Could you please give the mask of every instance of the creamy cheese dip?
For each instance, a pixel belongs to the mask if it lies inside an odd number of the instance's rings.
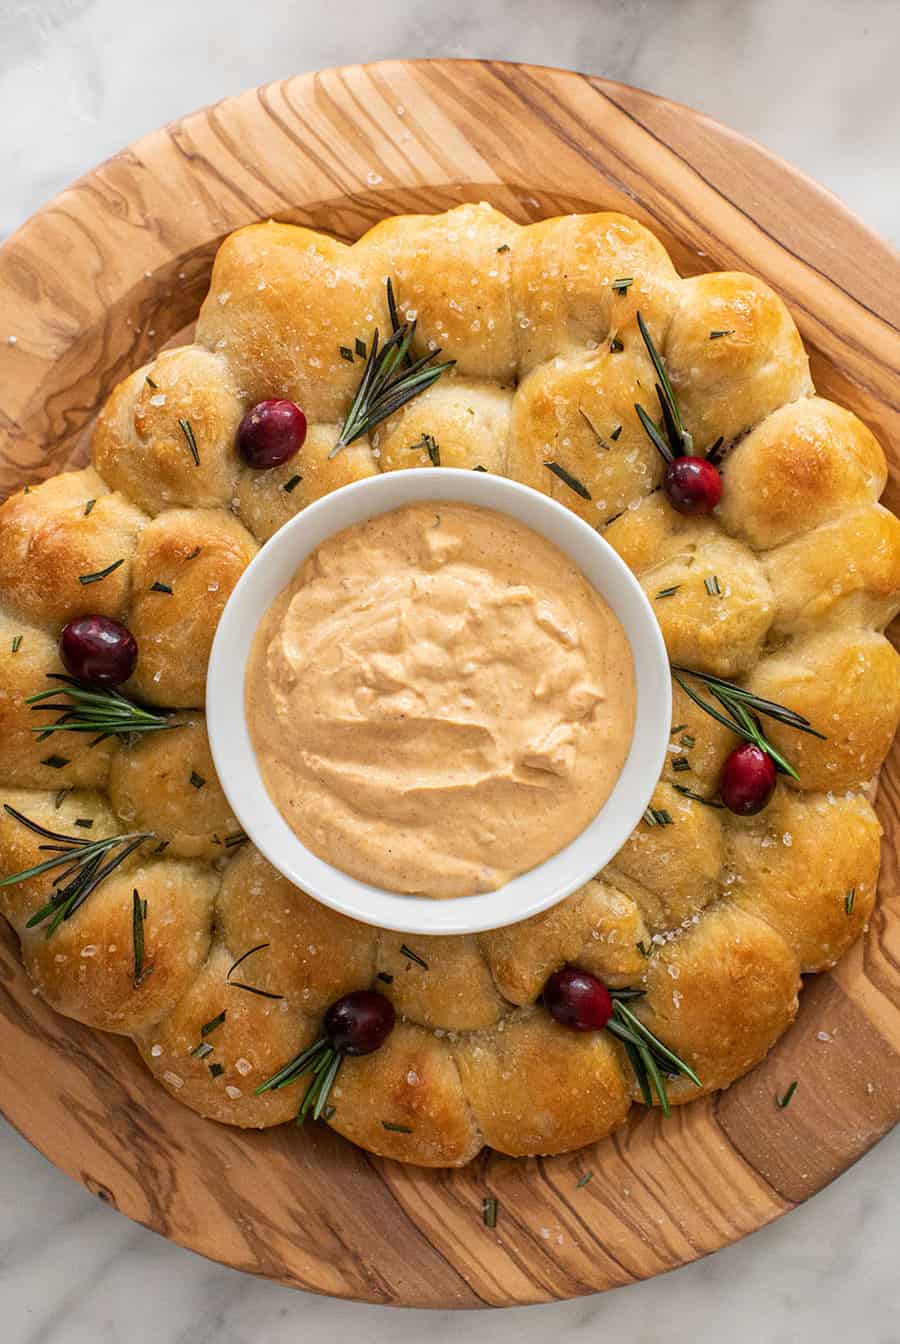
[[[412,504],[347,528],[318,547],[267,613],[256,635],[248,666],[245,695],[250,733],[269,794],[292,829],[311,851],[350,875],[395,892],[451,898],[490,890],[555,854],[579,834],[606,801],[629,751],[634,724],[635,680],[631,650],[621,625],[606,603],[564,553],[527,526],[491,509],[441,501]]]

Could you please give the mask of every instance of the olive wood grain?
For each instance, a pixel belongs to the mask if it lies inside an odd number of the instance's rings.
[[[887,504],[900,510],[900,262],[829,193],[752,143],[696,113],[631,88],[566,72],[486,62],[393,62],[328,71],[252,90],[155,132],[93,171],[38,213],[0,249],[0,495],[85,457],[85,431],[112,386],[194,319],[219,241],[233,228],[271,214],[353,239],[384,215],[486,199],[522,222],[561,212],[613,208],[635,215],[657,232],[683,272],[737,267],[763,275],[787,300],[809,347],[818,390],[851,407],[873,427],[891,459]],[[376,1302],[440,1308],[541,1302],[620,1285],[678,1266],[743,1237],[818,1190],[871,1146],[900,1117],[900,757],[896,745],[881,778],[877,806],[886,834],[879,904],[867,936],[833,973],[810,980],[796,1024],[759,1068],[721,1095],[680,1109],[669,1121],[644,1113],[594,1148],[552,1159],[512,1160],[487,1153],[463,1171],[429,1172],[375,1159],[324,1130],[245,1133],[202,1120],[159,1089],[129,1044],[58,1016],[32,994],[8,928],[0,936],[0,1105],[7,1118],[58,1166],[133,1218],[213,1259],[305,1289]],[[497,1229],[486,1228],[480,1210],[487,1194],[500,1200]],[[790,1108],[779,1109],[774,1098],[796,1077],[800,1082]]]

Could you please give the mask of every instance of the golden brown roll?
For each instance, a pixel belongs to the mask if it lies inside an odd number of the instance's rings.
[[[55,790],[71,787],[102,787],[106,781],[114,745],[112,741],[96,743],[92,736],[70,732],[57,732],[42,741],[35,729],[57,722],[60,712],[31,709],[25,699],[59,684],[48,679],[48,674],[64,672],[58,655],[56,638],[19,617],[0,611],[0,737],[3,761],[2,782],[16,787]],[[53,703],[67,703],[54,697]]]
[[[485,203],[462,205],[441,215],[411,215],[388,218],[375,225],[355,246],[354,255],[379,284],[379,295],[389,277],[393,282],[400,320],[417,318],[416,353],[441,348],[440,360],[455,359],[459,373],[511,384],[516,369],[516,344],[510,309],[510,269],[524,233],[517,225]]]
[[[340,350],[354,351],[356,339],[368,345],[376,327],[384,338],[390,329],[381,269],[363,251],[307,229],[271,222],[241,228],[226,239],[217,253],[208,294],[200,311],[195,335],[199,344],[226,360],[247,406],[268,398],[288,398],[302,407],[309,421],[339,421],[347,411],[363,367],[363,360],[346,360]]]
[[[21,490],[0,506],[0,588],[5,604],[30,621],[49,626],[55,634],[74,616],[91,613],[120,618],[126,603],[136,542],[146,517],[120,494],[110,493],[96,472],[89,468],[56,476],[37,486]]]
[[[875,502],[884,488],[887,472],[884,454],[871,432],[851,411],[818,397],[807,397],[774,410],[734,448],[726,460],[723,497],[717,513],[726,530],[758,549],[769,549],[847,510]]]
[[[900,656],[879,632],[838,628],[811,635],[760,662],[747,677],[746,686],[756,694],[775,701],[805,716],[825,740],[798,732],[775,721],[767,721],[766,734],[797,770],[804,790],[842,790],[869,781],[889,751],[900,712]]]
[[[168,857],[215,858],[224,855],[240,830],[215,773],[203,714],[173,717],[171,728],[124,739],[114,757],[108,782],[111,804],[127,829],[151,830],[164,843]]]
[[[606,1135],[624,1121],[630,1103],[629,1090],[612,1037],[607,1032],[581,1033],[559,1026],[542,1007],[517,1012],[490,1031],[474,1034],[453,1048],[465,1091],[485,1144],[498,1151],[512,1155],[552,1154],[579,1147]]]
[[[232,978],[284,997],[291,1007],[319,1019],[331,1002],[352,990],[369,987],[374,977],[377,930],[353,921],[321,904],[291,884],[248,843],[237,848],[225,869],[217,904],[218,930],[235,961],[252,948],[267,945],[236,969]],[[243,996],[239,990],[229,990],[229,996]]]
[[[509,474],[514,478],[544,492],[574,510],[593,526],[601,526],[657,488],[665,465],[644,431],[634,408],[638,402],[651,413],[654,409],[649,362],[640,351],[611,354],[605,345],[595,352],[547,362],[536,367],[520,384],[513,399]],[[561,467],[577,485],[559,477]]]
[[[456,1066],[446,1045],[426,1030],[399,1022],[380,1050],[367,1056],[346,1059],[329,1096],[335,1110],[328,1123],[350,1140],[377,1154],[430,1167],[465,1165],[480,1150],[484,1140],[476,1128]]]
[[[662,350],[686,428],[692,435],[696,452],[706,452],[720,437],[728,444],[778,408],[814,392],[808,369],[808,359],[798,331],[782,300],[762,280],[736,272],[719,272],[683,279],[678,290],[679,299]]]
[[[232,515],[220,510],[178,510],[162,513],[145,528],[134,562],[133,594],[126,620],[140,647],[137,665],[127,689],[150,704],[171,708],[203,707],[209,651],[222,610],[235,584],[258,548],[252,537]]]
[[[670,259],[659,241],[637,221],[616,213],[565,216],[542,221],[523,229],[513,246],[511,287],[513,328],[518,340],[520,378],[540,363],[561,355],[596,350],[603,346],[640,355],[644,348],[635,319],[639,310],[660,347],[677,300],[679,281]]]
[[[508,1008],[497,990],[474,936],[431,937],[382,931],[378,942],[376,989],[391,1000],[399,1016],[429,1028],[454,1033],[473,1030],[494,1024]],[[403,950],[408,946],[425,965],[421,965]]]
[[[726,881],[729,900],[770,923],[797,954],[803,973],[817,971],[833,965],[865,928],[874,903],[879,862],[881,827],[870,805],[861,794],[800,794],[781,788],[763,813],[735,824],[728,834],[728,877]]]
[[[113,488],[121,491],[153,515],[174,506],[210,507],[231,505],[239,465],[235,434],[247,404],[240,398],[229,364],[221,357],[195,345],[162,352],[152,364],[139,369],[117,386],[99,417],[91,444],[95,468]]]
[[[501,993],[508,1001],[521,1006],[537,999],[548,977],[567,963],[573,963],[615,985],[637,983],[643,976],[643,955],[638,946],[648,942],[647,932],[636,903],[600,880],[595,880],[556,906],[526,920],[478,935],[492,974]]]
[[[144,1062],[170,1094],[204,1116],[246,1128],[262,1128],[294,1119],[306,1083],[253,1095],[256,1089],[317,1038],[317,1024],[288,1008],[287,1000],[274,1000],[227,988],[224,981],[232,959],[229,952],[218,943],[182,997],[161,1021],[135,1035]]]
[[[463,377],[445,376],[376,429],[371,438],[373,453],[382,471],[435,465],[464,468],[483,468],[487,471],[503,475],[507,472],[512,395],[493,384]]]
[[[148,856],[126,870],[117,870],[98,886],[86,902],[48,938],[41,927],[22,935],[22,953],[27,971],[45,999],[58,1010],[93,1027],[130,1034],[160,1019],[192,985],[208,953],[212,924],[212,907],[218,879],[209,865],[152,857],[152,847],[143,847]],[[143,923],[144,951],[142,975],[136,977],[133,929],[133,891],[147,907]]]
[[[604,876],[614,886],[632,894],[632,887],[621,888],[620,877],[638,886],[633,895],[649,928],[654,932],[676,927],[691,919],[715,897],[724,856],[724,843],[719,812],[680,793],[663,781],[656,788],[645,816],[605,871]]]
[[[377,474],[377,466],[367,438],[363,438],[344,448],[333,458],[329,456],[339,437],[340,426],[336,424],[310,425],[304,444],[297,454],[280,467],[264,470],[244,468],[237,483],[238,512],[243,523],[260,543],[267,541],[282,525],[307,505],[344,485]]]
[[[684,1102],[727,1085],[760,1061],[796,1016],[800,983],[797,958],[777,931],[751,913],[721,902],[708,909],[678,937],[664,943],[648,964],[646,997],[631,1005],[648,1027],[695,1070],[702,1084],[700,1091],[685,1076],[667,1083],[668,1096],[672,1102]]]

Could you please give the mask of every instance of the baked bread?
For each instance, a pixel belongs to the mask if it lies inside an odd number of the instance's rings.
[[[437,1167],[467,1163],[486,1144],[510,1155],[558,1153],[597,1140],[622,1123],[641,1094],[621,1043],[607,1032],[567,1032],[538,1002],[547,976],[571,962],[614,986],[644,989],[634,1011],[701,1077],[703,1093],[726,1086],[762,1059],[796,1014],[800,975],[833,965],[865,928],[875,899],[881,829],[866,795],[900,718],[900,665],[883,629],[900,607],[900,523],[877,503],[887,475],[881,447],[855,415],[816,396],[799,334],[782,301],[759,279],[729,272],[681,279],[658,241],[641,225],[616,213],[573,216],[521,227],[486,205],[465,205],[441,215],[385,219],[351,247],[302,228],[268,222],[239,230],[220,247],[192,346],[163,352],[112,392],[93,433],[93,465],[18,492],[0,510],[0,720],[4,744],[0,800],[51,831],[153,832],[52,936],[27,923],[48,899],[46,876],[0,889],[0,908],[20,936],[24,963],[38,991],[63,1014],[134,1039],[148,1067],[179,1101],[222,1123],[263,1127],[293,1119],[302,1089],[254,1090],[317,1037],[324,1011],[340,994],[375,986],[394,1003],[398,1024],[379,1052],[345,1061],[332,1091],[328,1123],[355,1143],[402,1161]],[[808,716],[826,741],[771,724],[770,739],[796,763],[800,784],[783,779],[766,811],[744,819],[714,805],[720,767],[738,739],[674,688],[673,744],[652,804],[672,824],[639,826],[607,869],[559,906],[520,924],[474,936],[406,939],[344,918],[292,886],[241,837],[213,771],[202,713],[208,649],[225,600],[259,545],[309,501],[377,471],[432,465],[422,435],[439,441],[442,463],[508,474],[552,496],[600,529],[635,572],[655,607],[672,660],[731,679]],[[177,713],[171,731],[90,746],[71,733],[37,745],[26,699],[60,668],[55,642],[63,622],[88,611],[121,618],[139,639],[140,658],[125,693]],[[329,457],[361,372],[348,347],[391,328],[384,285],[392,278],[402,318],[417,316],[417,349],[441,347],[456,367],[337,457]],[[661,353],[698,451],[722,439],[724,500],[706,519],[676,514],[658,489],[664,465],[638,422],[635,402],[655,416],[654,374],[636,322],[640,310]],[[234,441],[242,414],[264,397],[289,397],[304,408],[311,425],[299,457],[267,472],[244,467]],[[41,837],[0,813],[0,872],[13,875],[42,861]],[[136,975],[132,891],[143,900],[144,973]],[[699,1095],[683,1077],[668,1086],[673,1103]],[[545,466],[551,460],[584,485],[584,497]],[[200,465],[188,453],[180,420],[192,424]],[[722,586],[712,606],[706,579]]]

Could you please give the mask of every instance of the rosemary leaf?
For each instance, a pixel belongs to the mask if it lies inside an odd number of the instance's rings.
[[[223,1024],[226,1018],[227,1010],[223,1009],[218,1015],[201,1026],[200,1031],[200,1035],[204,1038],[210,1034]]]
[[[677,584],[660,590],[656,594],[656,600],[667,598],[673,596],[679,589],[681,585]]]
[[[594,1176],[593,1171],[588,1171],[580,1178],[576,1184],[576,1189],[581,1189],[588,1185],[592,1180]]]
[[[790,1083],[783,1096],[776,1095],[776,1104],[781,1109],[786,1109],[790,1103],[798,1086],[798,1080],[795,1079]]]
[[[726,336],[734,334],[735,329],[720,329],[718,330],[713,330],[709,332],[709,339],[712,340],[719,339]]]
[[[183,433],[195,465],[195,466],[200,467],[200,456],[194,432],[190,420],[183,418],[179,418],[178,423]]]
[[[586,486],[557,462],[545,460],[543,465],[573,491],[583,499],[590,501],[592,497]]]
[[[400,948],[401,954],[406,957],[409,961],[418,965],[423,969],[428,970],[429,966],[425,960],[404,943]]]
[[[192,770],[190,776],[190,783],[194,788],[199,790],[205,786],[206,782],[205,778],[197,773],[195,770]]]
[[[846,893],[844,904],[845,912],[849,918],[852,913],[855,905],[856,893],[855,886]]]
[[[172,595],[173,591],[172,587],[160,581],[154,581],[150,588],[151,591]]]
[[[81,585],[86,585],[101,581],[120,567],[124,562],[124,558],[120,558],[101,570],[96,572],[77,576]]]
[[[482,1216],[485,1226],[490,1229],[495,1229],[497,1225],[499,1206],[498,1199],[493,1196],[486,1196],[482,1202]]]
[[[23,641],[23,635],[17,634],[12,638],[11,645],[11,653],[16,654],[21,646]]]
[[[284,484],[282,488],[284,492],[290,494],[303,479],[301,475],[295,474]]]
[[[383,1128],[387,1131],[405,1134],[411,1134],[414,1132],[412,1128],[405,1125],[382,1120],[381,1123]]]
[[[87,500],[83,512],[83,516],[89,516],[96,503],[96,499],[91,499]]]

